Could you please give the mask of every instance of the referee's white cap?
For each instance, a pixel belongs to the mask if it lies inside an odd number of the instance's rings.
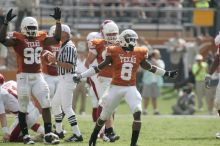
[[[68,25],[64,24],[62,24],[61,27],[63,32],[65,32],[71,36],[71,34],[70,27]]]

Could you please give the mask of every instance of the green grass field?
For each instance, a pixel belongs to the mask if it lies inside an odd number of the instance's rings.
[[[141,146],[215,146],[220,145],[220,140],[215,139],[215,133],[219,130],[220,132],[220,119],[216,116],[210,116],[206,115],[207,111],[201,112],[203,113],[198,113],[194,116],[170,116],[171,111],[170,106],[176,102],[176,94],[173,92],[162,96],[159,101],[159,107],[161,114],[160,116],[153,116],[150,112],[150,114],[146,116],[142,116],[142,127],[138,143]],[[115,128],[116,132],[121,136],[120,140],[114,143],[105,143],[99,139],[96,146],[129,146],[130,142],[131,129],[132,121],[132,116],[128,107],[123,101],[117,109],[115,124]],[[90,114],[91,108],[89,99],[87,105],[87,114],[83,116],[78,116],[78,120],[79,126],[84,138],[84,143],[68,143],[61,141],[61,146],[88,146],[88,141],[92,130],[94,125]],[[68,120],[64,120],[64,127],[68,132],[66,136],[68,138],[71,134],[71,129],[67,121]],[[22,143],[0,143],[0,146],[23,145]],[[11,116],[8,119],[9,125],[14,120]],[[45,145],[42,143],[37,143],[34,145]],[[164,94],[167,91],[163,91]],[[1,131],[0,135],[2,135]]]

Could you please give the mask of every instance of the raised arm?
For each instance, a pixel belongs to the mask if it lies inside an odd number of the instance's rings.
[[[61,12],[60,8],[56,7],[55,9],[54,7],[54,14],[49,15],[54,18],[56,20],[56,24],[55,35],[52,37],[47,37],[44,41],[44,45],[48,46],[49,45],[54,45],[59,43],[61,39],[61,21],[60,23],[61,16]]]
[[[90,68],[84,72],[80,74],[75,74],[73,78],[74,82],[78,83],[81,79],[81,78],[85,78],[90,77],[94,75],[100,71],[112,62],[112,60],[111,56],[106,56],[105,60],[98,65],[99,66],[94,66]]]
[[[170,78],[174,78],[173,79],[177,77],[178,73],[176,70],[172,71],[167,71],[161,68],[151,64],[150,62],[145,59],[140,63],[142,64],[140,64],[142,68],[149,71],[153,73],[161,76],[165,76]]]
[[[0,42],[6,46],[15,46],[16,42],[14,39],[8,39],[6,38],[7,34],[7,27],[9,22],[15,17],[17,16],[13,14],[12,13],[13,9],[10,9],[6,15],[4,21],[4,22],[0,29]]]

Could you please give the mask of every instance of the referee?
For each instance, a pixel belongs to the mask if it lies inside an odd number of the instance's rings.
[[[62,24],[62,30],[61,37],[62,45],[60,49],[59,50],[57,58],[56,57],[51,55],[51,53],[48,57],[48,60],[56,65],[58,69],[59,78],[59,82],[54,96],[52,100],[52,109],[53,113],[55,116],[56,133],[60,138],[64,138],[64,135],[62,127],[62,118],[63,116],[62,111],[64,112],[71,126],[73,131],[73,135],[65,141],[72,142],[76,142],[83,141],[83,138],[78,127],[76,118],[75,113],[72,108],[73,92],[73,91],[76,86],[77,85],[73,82],[72,77],[75,72],[76,65],[77,55],[76,47],[75,46],[71,40],[71,35],[69,26],[67,25]]]

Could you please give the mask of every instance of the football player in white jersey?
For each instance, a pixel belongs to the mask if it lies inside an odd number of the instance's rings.
[[[97,88],[96,86],[98,82],[97,80],[97,76],[93,76],[89,78],[88,77],[88,81],[90,85],[89,93],[92,98],[92,109],[93,107],[92,114],[92,118],[95,123],[98,118],[98,105],[99,97],[97,92]],[[90,32],[87,36],[86,40],[87,40],[88,49],[89,48],[91,48],[92,42],[92,40],[96,39],[101,38],[101,36],[99,32]],[[89,66],[97,65],[97,60],[94,60],[92,64]]]
[[[17,116],[19,109],[19,105],[17,97],[17,84],[16,82],[11,80],[6,82],[4,82],[4,77],[1,73],[0,75],[0,122],[2,127],[3,135],[3,139],[4,141],[17,142],[21,142],[24,140],[23,139],[20,127],[18,122],[18,118]],[[30,102],[28,105],[28,111],[27,122],[28,128],[32,129],[34,131],[39,133],[43,135],[44,133],[44,129],[37,121],[40,116],[39,110],[35,107],[31,101]],[[10,130],[9,129],[7,124],[6,113],[12,113],[16,115],[15,121],[13,123]]]

